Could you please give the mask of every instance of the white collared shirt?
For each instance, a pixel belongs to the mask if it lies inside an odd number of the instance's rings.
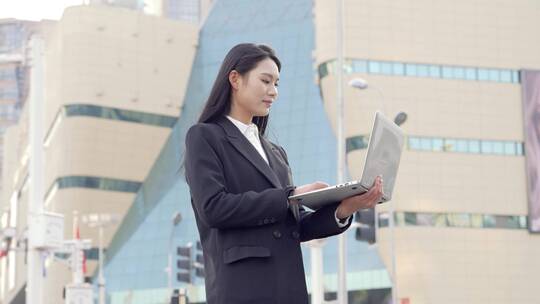
[[[228,115],[226,117],[233,123],[255,148],[259,153],[268,165],[269,164],[267,156],[263,149],[260,141],[258,128],[256,124],[252,123],[248,125]],[[337,225],[341,228],[347,226],[352,216],[351,216],[346,219],[345,223],[341,223],[337,217],[337,211],[336,209],[335,216]]]
[[[268,165],[269,163],[267,156],[262,146],[260,141],[258,128],[256,124],[252,123],[248,125],[228,115],[226,117],[233,123],[248,140],[254,147],[259,153]]]

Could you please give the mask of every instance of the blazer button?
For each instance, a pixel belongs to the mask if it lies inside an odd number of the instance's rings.
[[[270,222],[268,218],[264,219],[264,224],[268,224]]]
[[[300,235],[298,231],[293,231],[292,233],[292,237],[295,239],[299,239]]]
[[[273,236],[277,239],[281,238],[281,236],[282,236],[280,231],[276,230],[273,232]]]

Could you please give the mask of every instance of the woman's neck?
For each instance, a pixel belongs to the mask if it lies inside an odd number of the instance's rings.
[[[231,105],[231,109],[228,115],[237,120],[242,122],[247,125],[251,124],[253,117],[250,113],[238,107],[237,108],[233,102]]]

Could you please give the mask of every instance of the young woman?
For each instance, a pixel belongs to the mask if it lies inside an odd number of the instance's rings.
[[[367,193],[346,199],[313,212],[308,212],[293,201],[288,201],[289,195],[302,193],[329,186],[321,181],[297,187],[293,185],[285,149],[267,140],[265,133],[271,107],[278,95],[277,89],[281,65],[273,50],[269,46],[250,44],[239,44],[232,48],[224,59],[199,121],[188,130],[186,137],[185,172],[205,258],[205,283],[208,304],[277,303],[303,304],[308,302],[300,242],[340,234],[349,227],[351,215],[360,209],[373,207],[382,197],[382,180],[378,177],[373,186]]]

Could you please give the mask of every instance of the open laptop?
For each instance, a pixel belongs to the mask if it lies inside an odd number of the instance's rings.
[[[392,198],[392,194],[396,178],[405,137],[403,132],[400,127],[377,111],[375,115],[373,126],[370,137],[362,175],[361,180],[357,181],[351,181],[333,186],[289,197],[289,199],[295,199],[301,204],[313,210],[319,209],[325,205],[337,202],[349,197],[367,192],[372,186],[377,176],[381,175],[383,179],[383,194],[381,203],[388,201]]]

